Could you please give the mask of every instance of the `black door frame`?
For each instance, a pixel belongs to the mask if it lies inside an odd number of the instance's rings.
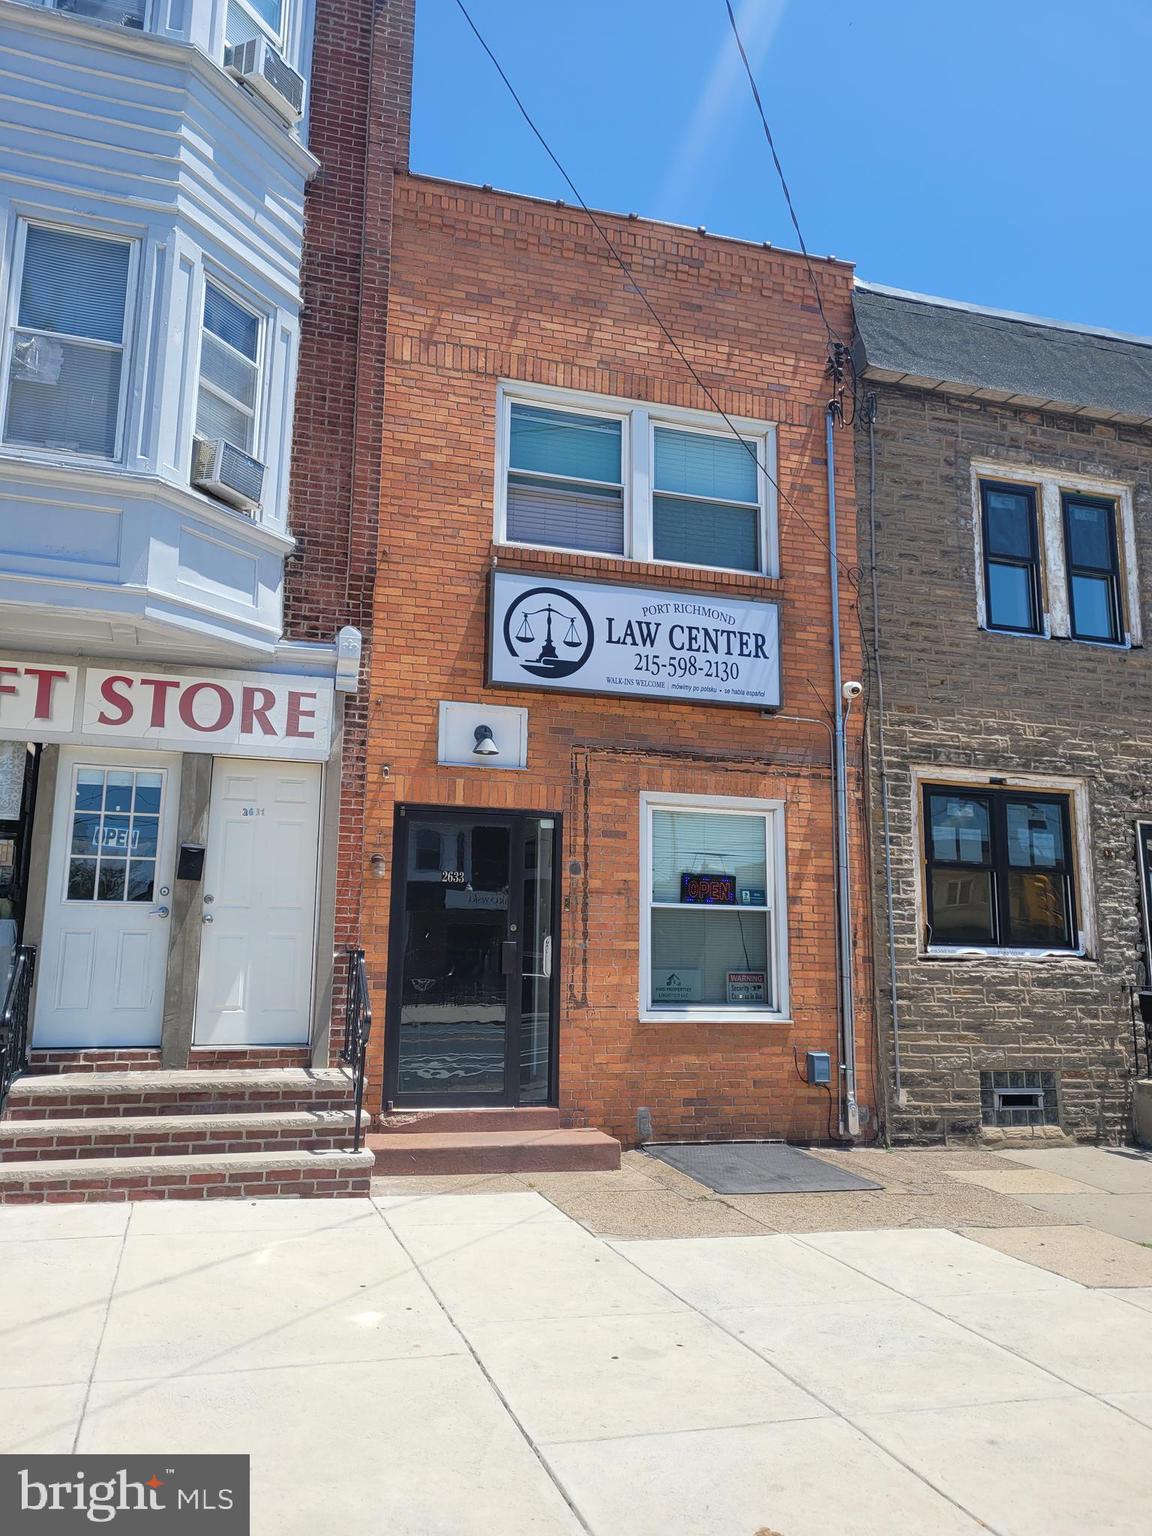
[[[525,830],[528,822],[547,818],[555,822],[551,913],[552,961],[549,991],[549,1069],[546,1105],[558,1103],[558,1038],[561,952],[560,939],[563,818],[560,812],[536,810],[498,810],[444,805],[400,803],[394,813],[391,895],[389,922],[387,1003],[385,1012],[384,1109],[514,1107],[520,1104],[521,1036],[525,927],[523,916]],[[505,1086],[503,1093],[398,1093],[400,1014],[402,1004],[410,821],[424,816],[458,822],[462,826],[507,826],[510,832],[508,924],[516,923],[515,944],[517,965],[506,973]]]

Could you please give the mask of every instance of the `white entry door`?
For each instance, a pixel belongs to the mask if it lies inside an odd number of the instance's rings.
[[[53,817],[43,931],[39,956],[33,1036],[35,1047],[153,1047],[160,1042],[169,939],[180,756],[61,749]]]
[[[310,1031],[321,776],[320,765],[217,758],[214,765],[201,911],[203,923],[195,1031],[197,1045],[298,1044],[308,1042]]]

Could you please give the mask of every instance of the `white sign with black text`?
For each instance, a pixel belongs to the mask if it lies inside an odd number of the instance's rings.
[[[492,684],[762,708],[780,706],[779,620],[777,603],[544,577],[537,573],[496,571],[493,575],[489,643],[489,679]]]

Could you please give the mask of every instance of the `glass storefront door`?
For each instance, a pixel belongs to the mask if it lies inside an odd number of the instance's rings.
[[[402,807],[398,808],[389,979],[386,1101],[399,1105],[508,1105],[549,1102],[552,1096],[555,976],[558,818],[512,813],[502,814]]]

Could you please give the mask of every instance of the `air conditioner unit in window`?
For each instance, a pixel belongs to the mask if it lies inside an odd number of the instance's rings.
[[[259,461],[223,439],[207,439],[198,437],[194,439],[190,480],[193,486],[224,501],[241,510],[252,512],[260,508],[264,473],[264,466]]]
[[[264,37],[258,37],[226,48],[225,67],[232,76],[246,84],[286,121],[292,124],[297,123],[302,115],[305,82],[302,76],[292,69]]]

